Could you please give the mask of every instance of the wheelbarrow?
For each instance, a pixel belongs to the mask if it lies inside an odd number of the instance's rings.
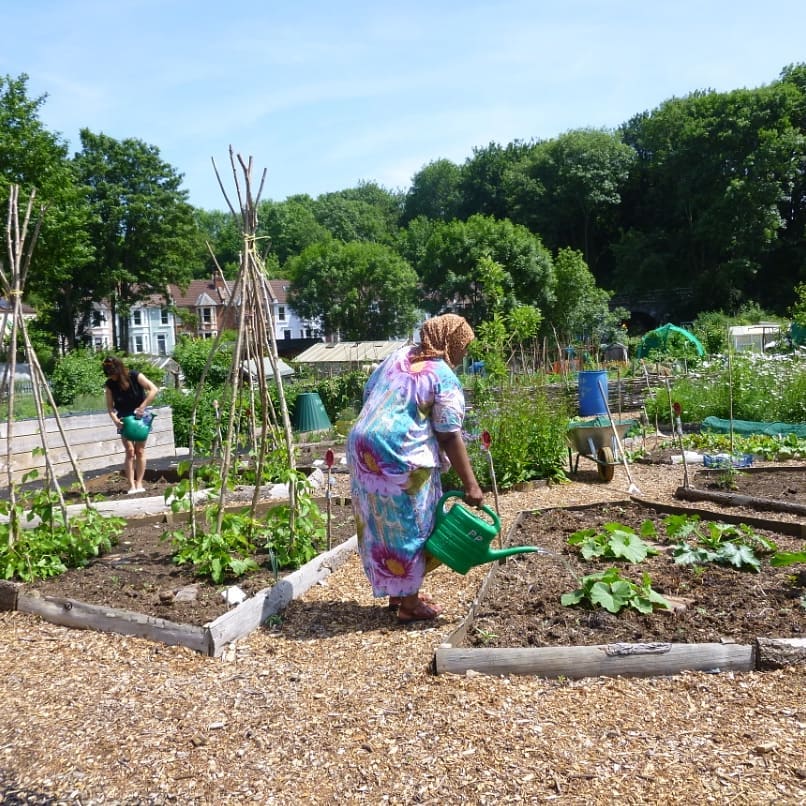
[[[619,448],[626,434],[637,423],[633,419],[610,422],[608,417],[599,416],[592,419],[569,422],[566,432],[570,471],[576,474],[581,455],[596,463],[598,475],[602,481],[609,482],[613,479],[615,468],[622,460]],[[614,432],[614,428],[618,435],[618,440]],[[575,460],[572,454],[576,451]]]

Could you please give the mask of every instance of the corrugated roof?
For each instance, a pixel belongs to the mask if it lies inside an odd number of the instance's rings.
[[[298,363],[364,363],[381,361],[393,352],[409,343],[408,341],[402,340],[400,341],[377,341],[355,342],[324,343],[313,345],[297,356],[294,360]]]

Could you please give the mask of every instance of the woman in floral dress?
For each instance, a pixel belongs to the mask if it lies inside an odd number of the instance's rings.
[[[419,592],[427,569],[424,545],[433,528],[436,506],[442,492],[440,475],[446,457],[463,483],[465,500],[472,505],[481,505],[484,496],[474,475],[461,435],[464,412],[463,389],[452,369],[461,362],[474,335],[471,326],[460,316],[448,314],[425,321],[421,330],[421,345],[407,346],[393,353],[374,371],[365,388],[363,408],[347,439],[347,460],[351,475],[351,490],[361,561],[376,597],[390,596],[390,607],[398,609],[398,621],[407,622],[437,618],[442,609]]]

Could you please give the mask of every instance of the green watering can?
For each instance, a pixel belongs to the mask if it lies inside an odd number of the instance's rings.
[[[490,543],[501,530],[500,520],[494,511],[484,505],[480,508],[492,521],[491,524],[460,503],[454,503],[448,510],[445,505],[450,498],[463,498],[463,493],[453,490],[445,493],[438,502],[434,528],[425,545],[427,551],[446,565],[461,574],[465,574],[474,566],[496,561],[515,554],[543,551],[537,546],[520,546],[503,549],[490,549]]]
[[[142,442],[147,440],[151,429],[151,420],[137,418],[132,415],[122,417],[122,427],[120,432],[121,436],[128,440],[135,442]]]

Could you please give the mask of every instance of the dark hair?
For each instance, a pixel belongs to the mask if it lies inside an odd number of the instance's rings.
[[[130,384],[129,371],[119,357],[113,356],[107,356],[102,363],[102,368],[106,376],[116,375],[118,384],[124,389],[128,389]]]

